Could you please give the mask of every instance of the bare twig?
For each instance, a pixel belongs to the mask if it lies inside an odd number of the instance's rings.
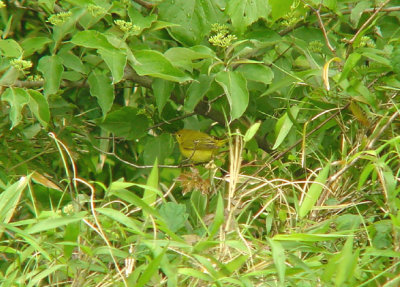
[[[302,0],[301,0],[304,4],[310,8],[316,15],[318,19],[318,22],[323,33],[326,44],[331,52],[335,55],[336,55],[336,51],[334,47],[331,45],[325,28],[322,20],[321,15],[319,11],[321,7],[321,4],[318,10],[313,7]]]
[[[374,13],[367,19],[356,33],[351,40],[349,40],[348,44],[353,44],[353,43],[357,37],[365,28],[365,27],[369,25],[375,17],[383,8],[383,7],[387,5],[391,0],[387,0],[381,4],[378,9],[376,9]]]
[[[155,5],[146,1],[142,0],[132,0],[135,2],[149,10],[153,9],[155,6]]]

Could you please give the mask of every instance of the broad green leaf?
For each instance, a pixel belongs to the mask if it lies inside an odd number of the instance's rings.
[[[114,49],[113,50],[99,49],[98,52],[109,68],[113,77],[113,83],[115,84],[121,81],[124,75],[124,71],[127,61],[127,55],[122,50]]]
[[[256,122],[247,130],[243,140],[245,141],[243,142],[247,142],[249,141],[254,137],[258,130],[261,124],[261,122]]]
[[[2,93],[1,99],[8,102],[10,106],[10,114],[9,116],[12,123],[11,129],[18,125],[22,118],[22,117],[21,113],[24,106],[29,103],[29,95],[26,90],[25,90],[21,88],[7,88],[3,94]]]
[[[273,21],[275,21],[280,18],[284,16],[290,12],[291,11],[291,7],[293,4],[294,0],[270,0],[269,2],[268,0],[271,10],[271,16]]]
[[[197,66],[193,62],[198,60],[210,58],[215,57],[215,53],[209,48],[205,46],[199,46],[194,46],[190,48],[178,47],[174,47],[167,50],[163,55],[176,67],[182,68],[190,72]]]
[[[179,69],[175,68],[172,64],[164,55],[159,52],[151,50],[141,50],[134,53],[134,55],[138,63],[132,64],[132,66],[139,75],[144,76],[146,75],[163,79],[176,82],[184,82],[192,79]]]
[[[302,203],[299,209],[299,215],[301,218],[305,216],[311,211],[318,199],[322,191],[327,178],[329,174],[330,166],[330,162],[328,162],[326,166],[322,169],[314,181],[305,195],[304,201]]]
[[[276,125],[275,130],[277,134],[276,140],[272,149],[275,149],[279,147],[286,138],[288,135],[294,123],[292,121],[288,115],[288,113],[285,113],[278,121]],[[297,106],[290,107],[290,111],[294,119],[296,119],[299,111],[301,109]]]
[[[54,42],[59,43],[61,42],[66,35],[75,33],[76,29],[76,24],[79,19],[86,13],[86,8],[78,7],[70,8],[68,12],[72,12],[72,16],[67,19],[61,25],[57,25],[53,26],[53,36]],[[57,51],[52,51],[53,53]]]
[[[25,58],[30,56],[36,52],[38,51],[39,52],[45,48],[47,44],[51,43],[53,40],[46,37],[35,37],[31,38],[27,38],[22,41],[21,46],[23,50],[23,55]]]
[[[58,56],[60,56],[63,62],[63,65],[68,68],[72,70],[76,71],[83,74],[86,74],[86,69],[80,58],[71,52],[69,51],[64,51],[66,52],[59,53]]]
[[[270,84],[272,81],[274,77],[274,75],[270,67],[258,64],[245,64],[240,66],[237,70],[238,71],[242,72],[244,76],[248,81],[252,81],[259,82],[266,84]]]
[[[231,0],[227,2],[226,12],[230,17],[234,28],[240,35],[246,30],[248,26],[255,22],[262,17],[265,21],[266,20],[271,10],[269,6],[269,2],[266,0]]]
[[[234,120],[238,118],[244,113],[247,108],[249,101],[249,94],[247,88],[247,84],[246,80],[241,73],[233,71],[220,71],[216,76],[216,80],[222,87],[228,99],[230,105],[231,111],[231,120]]]
[[[272,256],[278,275],[281,286],[284,286],[285,276],[286,265],[285,262],[286,258],[282,244],[278,241],[274,240],[270,238],[267,238],[267,239],[272,251]]]
[[[109,113],[105,119],[100,125],[103,128],[110,132],[114,133],[115,136],[127,138],[125,139],[129,140],[138,139],[144,136],[149,125],[149,121],[147,117],[139,112],[136,108],[130,107],[124,107],[120,109]]]
[[[71,42],[76,45],[81,46],[88,48],[98,49],[111,50],[115,50],[116,48],[108,42],[107,38],[101,33],[97,31],[93,30],[88,30],[86,31],[82,31],[78,32],[72,37]]]
[[[167,133],[164,133],[159,136],[151,138],[147,140],[144,146],[143,156],[144,164],[149,165],[153,164],[156,158],[158,158],[159,164],[163,164],[166,158],[172,154],[174,147],[174,141],[171,135]]]
[[[160,115],[168,99],[170,98],[172,90],[174,89],[175,85],[173,82],[157,78],[152,82],[152,87],[156,102],[159,113]]]
[[[146,188],[144,191],[142,199],[146,204],[150,206],[153,205],[156,201],[158,192],[157,192],[152,191],[159,188],[159,176],[158,159],[156,158],[154,162],[153,167],[148,177],[146,185],[147,186],[152,188]],[[144,216],[147,217],[146,213],[144,211]]]
[[[39,60],[38,69],[43,75],[45,80],[44,85],[44,93],[46,97],[53,94],[56,94],[59,90],[62,74],[64,70],[62,63],[62,59],[56,55],[51,56],[44,56]]]
[[[28,104],[29,107],[32,112],[38,120],[42,126],[46,128],[50,120],[50,114],[49,105],[46,98],[39,92],[35,90],[28,90],[30,97]]]
[[[20,74],[19,70],[15,69],[13,66],[9,66],[9,67],[1,77],[0,80],[0,86],[13,86],[18,79],[18,78]]]
[[[351,10],[350,20],[353,25],[353,27],[357,27],[357,26],[362,15],[367,8],[369,8],[374,4],[370,1],[359,1]]]
[[[189,46],[199,44],[210,31],[211,25],[215,23],[225,23],[225,18],[223,13],[217,5],[218,3],[212,0],[166,0],[157,6],[160,19],[169,22],[180,25],[177,27],[170,27],[169,31],[174,38],[183,43]]]
[[[33,234],[45,231],[52,230],[59,227],[62,227],[71,223],[80,221],[86,217],[87,213],[86,211],[82,211],[76,214],[63,217],[51,218],[49,218],[42,220],[25,230],[28,234]]]
[[[106,75],[94,69],[90,74],[88,78],[89,85],[90,89],[90,92],[92,96],[97,98],[97,101],[102,111],[103,117],[106,117],[107,113],[110,111],[114,101],[115,96],[114,95],[114,87],[109,77]]]
[[[0,39],[0,56],[2,56],[10,58],[18,58],[22,56],[23,50],[19,44],[14,40],[13,39],[9,39],[3,40],[5,39]]]
[[[186,94],[187,94],[184,104],[184,110],[188,112],[192,112],[195,108],[199,102],[205,95],[209,89],[213,80],[210,76],[203,74],[202,74],[192,82],[189,87]]]
[[[177,231],[185,226],[185,223],[188,217],[188,215],[186,212],[186,206],[183,204],[178,204],[174,202],[167,202],[163,204],[162,204],[159,210],[160,215],[162,216],[168,227],[172,232],[176,232]]]
[[[142,33],[143,30],[151,27],[152,23],[156,21],[157,19],[157,14],[151,14],[145,17],[133,6],[128,7],[128,14],[131,21],[133,23],[141,29],[134,33],[134,35],[138,35]]]
[[[347,78],[349,74],[353,69],[361,58],[361,55],[357,53],[354,53],[350,54],[348,58],[347,58],[343,68],[343,70],[340,76],[339,82]]]

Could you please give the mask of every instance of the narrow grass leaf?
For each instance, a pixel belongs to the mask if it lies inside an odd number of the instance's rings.
[[[136,287],[140,287],[144,286],[149,282],[152,277],[157,271],[159,268],[160,270],[160,265],[161,261],[164,256],[166,252],[167,248],[164,248],[162,252],[158,255],[149,263],[147,267],[142,274],[142,275],[138,280]]]
[[[159,175],[158,168],[158,160],[156,157],[153,167],[147,180],[146,184],[148,187],[152,187],[152,189],[146,188],[144,192],[142,200],[148,205],[154,204],[157,198],[157,193],[154,192],[153,189],[158,189],[158,179]],[[146,216],[145,211],[144,214]]]
[[[19,181],[14,183],[5,190],[0,194],[0,222],[8,223],[12,217],[17,207],[21,197],[22,193],[26,187],[29,181],[29,176],[27,177],[21,177]]]
[[[217,207],[215,212],[215,216],[214,221],[211,227],[210,232],[209,238],[213,238],[213,237],[218,231],[220,227],[224,221],[225,220],[224,215],[224,208],[223,199],[220,193],[218,197]]]
[[[40,286],[41,285],[40,282],[41,281],[46,278],[51,274],[53,274],[54,275],[56,271],[62,268],[66,268],[67,266],[68,265],[61,264],[59,265],[55,265],[48,268],[46,268],[41,272],[34,276],[27,286],[28,287],[36,286]]]
[[[299,209],[299,215],[301,218],[306,216],[312,209],[317,201],[323,189],[323,185],[324,185],[328,176],[330,168],[330,161],[318,175],[314,182],[310,187]]]
[[[139,223],[135,220],[130,217],[127,216],[121,212],[115,210],[110,208],[97,208],[96,211],[114,220],[131,229],[138,234],[143,235],[145,235],[144,234],[139,227]]]
[[[271,247],[273,260],[278,273],[279,280],[280,284],[280,286],[284,286],[285,276],[286,265],[285,264],[286,257],[284,251],[284,249],[281,243],[270,238],[267,238],[269,243]]]
[[[209,282],[213,282],[214,280],[211,276],[207,274],[197,270],[190,268],[179,268],[178,271],[179,274],[185,275],[191,277],[196,278]]]
[[[82,211],[72,216],[55,218],[48,218],[44,220],[39,221],[39,222],[26,230],[25,231],[29,234],[33,234],[38,233],[44,231],[50,230],[67,225],[71,223],[77,222],[82,220],[87,215],[87,211]]]
[[[285,113],[278,121],[276,126],[276,130],[277,136],[274,145],[272,149],[275,149],[281,145],[288,135],[293,125],[292,121],[288,115],[288,113]],[[298,106],[294,106],[289,109],[292,111],[290,111],[294,118],[296,118],[299,111],[300,110]]]

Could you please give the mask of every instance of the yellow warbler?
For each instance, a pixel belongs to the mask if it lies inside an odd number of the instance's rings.
[[[207,134],[199,131],[186,129],[182,129],[175,133],[176,138],[179,145],[179,148],[183,156],[194,162],[205,162],[210,160],[217,152],[220,147],[223,146],[226,140],[218,140]]]

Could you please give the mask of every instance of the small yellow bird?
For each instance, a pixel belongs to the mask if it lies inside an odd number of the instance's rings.
[[[179,145],[179,148],[183,156],[194,162],[205,162],[210,161],[213,156],[217,153],[219,148],[225,144],[227,140],[219,140],[205,133],[199,131],[186,129],[182,129],[175,133],[176,138]]]

